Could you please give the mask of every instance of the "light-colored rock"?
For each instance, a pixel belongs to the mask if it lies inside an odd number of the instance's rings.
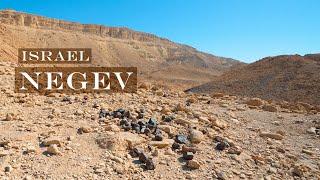
[[[191,168],[192,169],[199,169],[200,167],[200,163],[198,161],[194,160],[189,160],[187,163],[187,167]]]
[[[169,134],[173,133],[175,128],[169,125],[158,125],[157,127],[163,131]]]
[[[200,131],[193,129],[191,129],[190,132],[190,139],[192,143],[201,143],[199,142],[203,141],[204,137],[203,133]]]
[[[161,113],[164,114],[169,114],[171,111],[168,107],[164,106],[163,108],[162,106]]]
[[[14,118],[12,114],[8,113],[7,115],[6,113],[6,119],[5,117],[4,121],[12,121]]]
[[[47,152],[50,154],[55,155],[61,155],[62,154],[59,150],[57,145],[56,144],[52,144],[47,148]]]
[[[212,117],[209,119],[212,123],[212,125],[221,129],[223,129],[227,128],[228,125],[227,124],[225,121],[218,119],[214,117]]]
[[[110,124],[112,125],[107,125],[105,128],[106,131],[119,132],[120,132],[120,128],[116,125],[114,124]]]
[[[258,135],[261,137],[265,137],[277,140],[281,140],[284,139],[284,136],[280,134],[276,133],[264,132],[262,132]]]
[[[7,150],[0,150],[0,157],[2,157],[10,155],[10,152]]]
[[[316,134],[316,128],[314,127],[310,127],[307,131],[307,133],[312,134]]]
[[[91,127],[87,126],[83,126],[79,128],[78,131],[80,133],[89,133],[93,131],[93,129]]]
[[[171,145],[175,142],[174,141],[173,139],[165,139],[161,141],[151,141],[150,140],[149,145],[152,146],[159,148],[165,148],[169,146],[173,146]]]
[[[116,134],[105,135],[107,136],[97,138],[96,141],[99,146],[104,149],[107,149],[111,151],[124,151],[142,143],[145,142],[145,139],[144,139],[137,134],[135,134],[128,132],[120,132]]]
[[[56,145],[61,147],[63,144],[63,142],[61,138],[59,137],[51,137],[49,138],[44,140],[43,143],[44,146],[49,146],[53,144],[57,144]]]

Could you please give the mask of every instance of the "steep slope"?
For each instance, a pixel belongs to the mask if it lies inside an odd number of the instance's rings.
[[[93,61],[94,65],[109,66],[136,66],[138,67],[142,77],[155,80],[163,80],[167,82],[184,82],[196,83],[207,82],[213,77],[221,74],[228,69],[233,66],[241,63],[237,61],[200,52],[193,48],[185,45],[178,44],[151,34],[134,31],[126,28],[108,27],[97,25],[88,25],[47,18],[18,12],[10,10],[0,11],[0,60],[17,61],[17,49],[23,47],[81,47],[92,48],[94,60]]]
[[[190,89],[187,91],[196,92],[225,92],[231,94],[255,97],[261,97],[265,99],[270,99],[283,100],[292,102],[296,102],[300,101],[320,105],[320,54],[311,54],[309,55],[302,56],[296,55],[286,55],[274,57],[268,57],[254,63],[227,72],[219,78],[215,78],[212,82],[196,87]]]

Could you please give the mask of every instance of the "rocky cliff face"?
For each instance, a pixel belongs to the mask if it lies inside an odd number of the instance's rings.
[[[112,27],[108,27],[100,25],[87,24],[83,24],[72,22],[67,22],[62,20],[54,19],[23,13],[18,12],[11,10],[4,10],[0,12],[0,23],[21,26],[25,26],[29,27],[46,29],[72,31],[88,33],[98,35],[104,37],[110,37],[114,38],[135,40],[149,42],[159,41],[169,43],[170,41],[166,39],[157,37],[157,36],[151,34],[139,32],[134,31],[127,28]]]
[[[220,75],[225,71],[236,65],[243,64],[238,61],[232,59],[220,57],[201,52],[189,46],[177,43],[146,33],[134,31],[127,28],[108,27],[99,25],[92,25],[69,22],[8,10],[0,11],[0,61],[8,61],[17,62],[17,56],[18,48],[55,48],[59,47],[70,48],[91,48],[93,53],[93,65],[98,66],[131,66],[138,67],[138,71],[141,72],[141,76],[148,80],[156,80],[154,81],[164,80],[167,85],[170,82],[175,85],[180,82],[185,87],[191,87],[208,81],[214,76]]]

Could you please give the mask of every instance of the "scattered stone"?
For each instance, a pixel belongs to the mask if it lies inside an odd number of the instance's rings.
[[[162,107],[161,113],[163,114],[167,114],[171,112],[171,110],[167,107]]]
[[[227,152],[230,154],[234,154],[239,155],[242,153],[242,149],[240,147],[236,146],[233,146],[229,148]]]
[[[180,119],[175,119],[175,121],[174,122],[181,125],[186,126],[186,125],[190,125],[192,122],[182,118],[178,118]]]
[[[161,141],[151,141],[150,140],[149,145],[152,146],[159,148],[165,148],[171,146],[172,146],[172,145],[174,142],[174,140],[170,139],[165,139]]]
[[[147,154],[143,152],[140,152],[139,155],[139,161],[143,163],[147,163],[146,162],[148,158]]]
[[[107,125],[105,128],[106,131],[119,132],[120,130],[120,129],[117,125],[111,124],[112,125]]]
[[[79,128],[78,131],[79,134],[88,133],[92,132],[93,131],[91,127],[87,126],[83,126]]]
[[[314,154],[314,152],[307,149],[303,149],[302,152],[303,153],[310,155],[310,156]]]
[[[217,175],[218,179],[221,180],[225,180],[229,179],[224,172],[218,172]]]
[[[2,157],[10,155],[10,152],[7,150],[0,150],[0,157]]]
[[[315,127],[310,127],[307,131],[307,133],[311,134],[315,134],[313,135],[317,134],[316,129]]]
[[[188,142],[188,140],[186,136],[184,135],[178,134],[180,135],[176,135],[175,139],[175,143],[176,142],[180,144],[187,144]]]
[[[258,135],[260,135],[260,137],[265,137],[277,140],[281,140],[285,137],[283,135],[276,133],[262,132]]]
[[[154,170],[155,169],[155,165],[152,159],[150,158],[149,157],[146,161],[146,169],[149,170]]]
[[[12,121],[13,119],[13,115],[8,113],[7,112],[6,119],[5,117],[4,121]]]
[[[162,120],[166,122],[170,122],[174,120],[176,118],[173,116],[162,116]]]
[[[63,144],[61,138],[56,137],[52,137],[50,138],[49,138],[43,141],[42,144],[45,146],[49,146],[53,144],[57,144],[56,145],[61,147]]]
[[[13,170],[12,166],[8,165],[10,166],[6,166],[4,169],[5,172],[11,172]]]
[[[191,129],[190,132],[190,140],[192,143],[196,143],[196,144],[201,142],[202,140],[203,142],[204,137],[203,133],[200,131],[193,129]]]
[[[99,118],[104,118],[108,116],[109,115],[111,115],[109,112],[102,108],[101,110],[100,108],[99,114]]]
[[[57,145],[56,144],[52,144],[47,148],[47,152],[50,154],[55,155],[61,155],[62,154],[59,150]]]
[[[176,111],[185,111],[186,109],[180,102],[176,107]]]
[[[153,170],[155,169],[155,165],[151,157],[150,159],[144,152],[140,152],[139,157],[139,161],[146,164],[146,169],[149,170]]]
[[[199,169],[200,167],[200,163],[198,161],[194,160],[189,160],[187,163],[187,167],[191,168],[192,169]]]
[[[170,155],[170,156],[174,155],[174,153],[171,148],[168,148],[165,152],[164,154],[166,155]]]
[[[212,122],[212,125],[221,129],[226,129],[227,127],[227,123],[222,120],[220,120],[216,118],[211,117],[209,120]]]
[[[30,153],[35,153],[37,151],[35,147],[30,145],[26,148],[26,149],[25,153],[29,154]]]
[[[221,141],[223,142],[218,142],[218,144],[217,144],[215,149],[221,151],[225,150],[225,149],[230,147],[229,143],[226,141]]]
[[[303,177],[305,176],[303,175],[309,171],[309,167],[306,166],[302,164],[296,164],[293,168],[292,173],[294,176]]]
[[[118,132],[120,133],[98,137],[96,140],[96,141],[100,148],[107,149],[111,151],[124,151],[128,149],[130,149],[136,146],[145,142],[145,139],[136,134],[128,132]],[[164,142],[162,141],[154,141],[157,142]]]
[[[133,148],[130,152],[129,154],[133,157],[139,157],[142,152],[143,154],[143,150],[138,148]]]
[[[191,152],[184,152],[183,154],[183,158],[186,160],[192,160],[194,156],[195,155]]]
[[[198,149],[194,147],[191,147],[184,145],[182,146],[182,150],[180,151],[185,152],[191,152],[195,154],[198,150]]]
[[[180,144],[176,142],[175,141],[172,145],[172,148],[173,150],[180,149]]]

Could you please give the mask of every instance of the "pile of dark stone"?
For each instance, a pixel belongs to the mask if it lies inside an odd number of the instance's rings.
[[[125,131],[129,131],[131,130],[139,134],[152,135],[150,134],[154,135],[154,140],[158,141],[162,141],[163,139],[162,131],[157,127],[158,123],[156,119],[155,118],[151,118],[146,121],[142,118],[144,118],[144,109],[142,109],[138,112],[138,116],[135,118],[131,115],[130,111],[125,110],[123,109],[119,109],[115,111],[106,111],[105,109],[101,109],[99,113],[99,118],[103,118],[109,116],[110,116],[114,118],[119,118],[120,120],[119,125],[120,123],[121,128],[125,130]]]

